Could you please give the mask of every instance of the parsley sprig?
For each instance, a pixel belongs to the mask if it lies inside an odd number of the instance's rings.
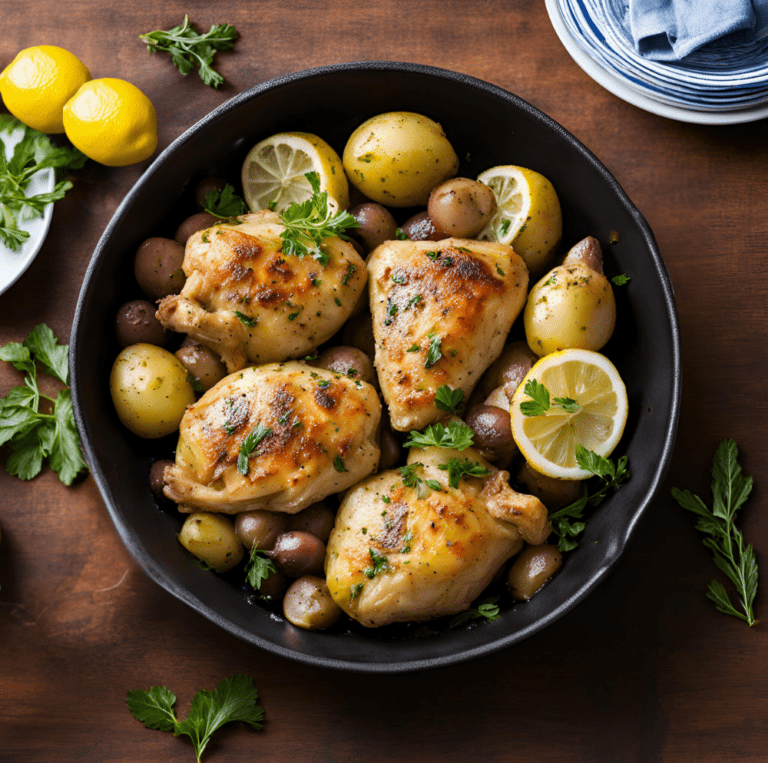
[[[164,686],[152,686],[149,691],[137,690],[128,692],[126,699],[129,710],[135,718],[145,724],[147,728],[173,732],[174,736],[186,735],[192,740],[198,763],[213,733],[227,722],[242,721],[255,730],[262,730],[263,708],[256,704],[258,693],[252,679],[242,674],[237,674],[231,678],[222,679],[213,691],[201,690],[194,695],[188,716],[182,721],[177,721],[173,708],[177,697]]]
[[[324,267],[329,260],[329,255],[321,250],[323,239],[335,236],[345,239],[344,230],[360,226],[359,222],[344,209],[334,213],[328,207],[328,191],[320,191],[320,181],[316,172],[310,172],[305,174],[313,192],[311,197],[302,203],[293,203],[279,215],[286,229],[280,234],[284,242],[281,250],[288,255],[292,254],[301,258],[308,255],[319,261]]]
[[[449,627],[454,628],[476,619],[483,619],[487,622],[491,622],[500,619],[500,611],[498,603],[500,596],[492,596],[487,599],[476,608],[467,610],[453,618],[449,623]]]
[[[531,379],[526,384],[524,388],[524,393],[533,399],[529,401],[525,401],[520,404],[520,409],[524,416],[535,416],[544,414],[552,408],[552,402],[556,406],[570,413],[578,412],[579,406],[577,402],[570,398],[565,398],[557,397],[552,400],[550,398],[550,394],[547,388],[535,379]]]
[[[188,14],[185,14],[183,23],[168,30],[156,30],[139,36],[145,42],[150,53],[158,51],[169,52],[174,66],[185,76],[192,72],[197,64],[200,77],[204,83],[216,89],[224,82],[224,78],[212,68],[215,52],[231,50],[238,33],[234,26],[227,24],[212,25],[207,33],[201,35],[192,26]]]
[[[460,422],[452,421],[446,426],[438,423],[427,426],[423,432],[411,431],[404,445],[408,447],[424,448],[431,447],[439,447],[459,450],[463,450],[473,445],[474,432],[470,427]]]
[[[455,489],[458,488],[462,476],[481,477],[490,475],[491,471],[481,465],[476,461],[471,461],[467,458],[460,459],[456,458],[452,458],[447,463],[438,465],[438,468],[448,472],[449,476],[449,486]]]
[[[582,521],[571,522],[572,519],[581,520],[587,506],[598,506],[609,493],[616,491],[623,482],[630,478],[627,456],[621,456],[615,464],[611,460],[579,446],[575,454],[578,465],[602,480],[598,490],[591,494],[585,488],[583,496],[565,507],[550,514],[549,518],[552,525],[553,532],[558,538],[558,547],[560,551],[571,551],[578,546],[577,538],[586,527],[586,523]]]
[[[443,385],[436,390],[435,401],[436,407],[441,410],[453,413],[457,413],[464,399],[465,395],[463,391],[459,389],[453,389],[447,385]]]
[[[238,457],[237,467],[239,472],[245,476],[249,474],[249,458],[251,454],[264,439],[272,434],[272,430],[259,423],[245,438],[241,445]]]
[[[696,529],[708,536],[702,542],[713,554],[715,564],[735,586],[740,598],[742,612],[734,607],[722,583],[716,580],[711,581],[706,594],[720,612],[739,618],[752,626],[756,623],[753,606],[758,584],[758,566],[752,545],[745,545],[743,534],[735,525],[736,515],[747,499],[753,487],[752,477],[743,475],[738,459],[738,447],[733,439],[725,439],[719,445],[713,458],[711,487],[713,496],[712,510],[696,495],[687,490],[672,489],[672,496],[682,507],[697,516]]]
[[[233,217],[244,214],[248,212],[248,208],[245,202],[236,192],[234,187],[227,183],[222,190],[215,189],[206,194],[203,201],[203,210],[215,216],[223,219]]]
[[[266,555],[265,551],[259,549],[254,545],[245,568],[246,576],[246,581],[253,589],[260,590],[262,582],[270,576],[268,575],[278,572],[270,557]]]
[[[24,480],[30,480],[40,473],[44,459],[48,459],[49,464],[64,484],[69,485],[86,466],[83,460],[75,422],[69,388],[61,390],[54,399],[40,392],[37,376],[37,366],[64,384],[68,384],[68,345],[59,344],[51,329],[44,324],[39,324],[22,343],[11,342],[0,348],[0,359],[11,363],[18,370],[25,373],[24,386],[13,387],[4,398],[0,398],[0,445],[7,444],[11,451],[5,465],[7,472]],[[42,399],[53,405],[53,412],[47,415],[38,411]]]
[[[11,115],[0,115],[0,136],[4,133],[10,134],[17,130],[23,131],[22,139],[15,145],[10,161],[6,157],[4,143],[0,137],[0,242],[12,251],[18,251],[31,234],[18,226],[21,221],[42,216],[47,205],[63,198],[73,184],[68,180],[58,180],[51,192],[27,196],[26,191],[34,175],[42,170],[52,167],[57,174],[69,170],[82,168],[88,158],[77,149],[55,146],[46,135],[28,127]]]

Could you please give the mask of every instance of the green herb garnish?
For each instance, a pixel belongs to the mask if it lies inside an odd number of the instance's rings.
[[[419,345],[415,344],[410,347],[410,348],[405,351],[409,353],[420,351],[421,351],[421,347]]]
[[[328,209],[328,193],[320,190],[320,181],[316,172],[311,172],[304,174],[313,190],[312,197],[301,203],[293,203],[279,215],[285,229],[280,235],[283,240],[282,251],[286,254],[295,255],[301,258],[308,255],[319,261],[324,267],[329,260],[329,255],[320,248],[324,239],[329,237],[338,236],[346,240],[344,231],[350,228],[360,227],[359,222],[350,214],[343,210],[334,213]]]
[[[46,135],[28,127],[11,115],[1,114],[0,119],[0,133],[10,134],[17,130],[23,131],[22,138],[15,146],[10,160],[6,159],[4,144],[0,138],[0,242],[12,251],[18,251],[31,234],[18,226],[20,221],[42,216],[47,205],[63,198],[73,184],[67,180],[58,180],[51,192],[27,196],[26,191],[34,175],[41,170],[53,168],[57,176],[62,172],[82,168],[87,160],[85,154],[74,148],[55,146]]]
[[[502,236],[506,235],[509,229],[511,222],[509,219],[505,219],[502,221],[501,228],[501,234]]]
[[[471,609],[456,616],[450,621],[449,628],[457,627],[475,619],[483,619],[488,622],[500,619],[500,612],[498,604],[499,596],[494,596],[487,599],[475,609]]]
[[[585,488],[582,497],[565,507],[550,514],[549,518],[552,525],[553,532],[558,538],[558,547],[560,551],[570,551],[577,547],[579,542],[574,539],[582,533],[586,526],[585,521],[571,522],[571,519],[582,519],[584,510],[589,505],[598,506],[610,492],[615,492],[623,482],[630,478],[627,456],[620,457],[615,465],[611,460],[579,446],[575,454],[578,465],[601,479],[603,483],[595,493],[589,494]]]
[[[354,584],[350,587],[350,600],[353,600],[359,596],[363,589],[364,585],[361,581],[360,583]]]
[[[579,411],[579,406],[576,401],[570,398],[555,398],[551,401],[549,392],[545,386],[541,384],[535,379],[531,379],[526,384],[524,388],[524,393],[531,397],[532,401],[525,401],[520,404],[520,410],[526,416],[535,416],[544,414],[552,407],[552,403],[570,413],[574,413]]]
[[[711,487],[713,496],[713,508],[709,509],[702,499],[687,490],[672,489],[672,496],[683,508],[697,515],[696,529],[708,536],[702,542],[712,552],[715,564],[735,586],[740,598],[742,612],[734,607],[722,583],[716,580],[710,581],[706,596],[713,601],[718,611],[739,618],[752,626],[756,624],[753,606],[756,595],[758,582],[758,566],[752,545],[745,545],[742,532],[735,526],[736,515],[747,499],[753,487],[753,477],[743,475],[741,466],[738,461],[738,447],[733,439],[725,439],[719,445],[713,458]]]
[[[342,285],[347,285],[350,278],[357,270],[357,266],[353,263],[349,263],[347,270],[345,274],[341,280]]]
[[[631,279],[630,277],[625,274],[620,274],[615,276],[610,279],[613,284],[617,286],[622,286],[627,284]]]
[[[459,450],[463,450],[473,445],[474,432],[470,427],[460,422],[452,421],[446,427],[439,423],[427,426],[423,432],[411,431],[403,446],[407,447],[425,448],[430,447],[439,447]]]
[[[246,564],[245,570],[246,574],[246,581],[250,586],[256,590],[260,590],[262,582],[272,573],[276,573],[277,571],[270,557],[267,556],[265,551],[257,549],[255,545],[251,552],[249,560]]]
[[[202,206],[204,210],[217,217],[222,218],[226,218],[233,217],[247,213],[248,208],[245,202],[240,196],[236,194],[234,187],[227,183],[222,190],[215,189],[205,195]]]
[[[405,233],[401,228],[397,228],[395,234],[396,239],[399,240],[408,240],[408,237]]]
[[[370,579],[385,571],[391,570],[387,557],[378,552],[374,549],[369,547],[369,554],[372,560],[373,564],[371,567],[367,567],[364,571],[364,575]]]
[[[403,485],[406,487],[416,487],[423,481],[416,473],[416,467],[423,467],[423,463],[415,463],[399,467],[398,468],[402,478]]]
[[[0,401],[0,445],[6,444],[11,452],[4,465],[8,472],[22,480],[30,480],[40,473],[44,459],[48,459],[49,466],[54,470],[65,485],[71,485],[75,478],[86,466],[83,460],[69,389],[61,390],[54,399],[40,392],[37,379],[38,364],[44,373],[68,385],[68,345],[60,345],[50,328],[40,323],[22,343],[13,342],[0,347],[0,359],[10,363],[25,375],[24,386],[13,387]],[[53,412],[48,414],[39,413],[40,399],[53,403]]]
[[[343,460],[341,456],[337,454],[334,458],[333,464],[336,471],[340,473],[348,471]]]
[[[145,724],[147,728],[173,732],[174,736],[187,735],[192,741],[198,763],[213,733],[227,722],[242,721],[255,730],[262,730],[263,708],[256,704],[258,693],[251,679],[243,674],[238,674],[230,678],[221,680],[214,691],[201,690],[194,695],[188,716],[179,723],[173,709],[177,697],[166,687],[159,686],[151,687],[149,691],[137,690],[128,692],[126,699],[129,710],[135,718]]]
[[[477,461],[473,462],[466,458],[460,459],[456,458],[452,458],[445,464],[440,464],[437,468],[449,472],[449,486],[455,489],[458,488],[462,476],[481,477],[490,475],[491,471],[480,465]]]
[[[234,311],[235,316],[240,320],[242,324],[246,326],[251,328],[256,326],[256,321],[250,317],[239,311]]]
[[[456,413],[464,400],[465,395],[463,391],[459,389],[453,389],[446,385],[443,385],[437,389],[435,397],[435,404],[438,409],[449,412]]]
[[[234,26],[228,24],[212,25],[207,33],[201,35],[191,25],[188,14],[185,14],[183,23],[166,31],[157,30],[139,36],[145,42],[150,53],[158,51],[170,52],[172,62],[184,76],[192,72],[197,64],[199,74],[204,83],[216,89],[224,82],[224,78],[212,68],[215,52],[231,50],[238,33]]]
[[[249,458],[251,454],[263,440],[271,434],[272,430],[261,425],[262,424],[258,424],[246,437],[243,441],[239,453],[237,467],[239,472],[247,477],[249,470]]]
[[[428,336],[431,340],[425,361],[425,368],[430,368],[442,357],[441,344],[441,336],[434,336],[431,332]]]

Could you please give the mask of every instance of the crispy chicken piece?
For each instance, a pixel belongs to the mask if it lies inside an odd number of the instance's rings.
[[[402,431],[417,429],[451,415],[435,407],[435,391],[443,385],[463,390],[467,399],[482,374],[500,353],[512,324],[524,306],[528,282],[528,271],[523,261],[510,247],[501,244],[452,238],[437,242],[389,241],[380,246],[369,256],[370,300],[376,349],[375,363],[383,395],[388,406],[393,428]]]
[[[157,317],[166,328],[189,335],[220,354],[229,372],[242,369],[249,361],[260,364],[305,356],[335,333],[351,314],[368,280],[365,263],[350,244],[336,237],[324,240],[322,249],[330,258],[324,267],[315,258],[282,255],[280,233],[285,229],[275,213],[266,210],[236,218],[240,223],[222,223],[195,234],[187,242],[183,264],[187,280],[181,294],[166,297],[160,302]]]
[[[190,512],[198,509],[232,514],[257,509],[294,513],[329,495],[344,490],[375,470],[379,461],[378,429],[382,406],[372,385],[295,361],[249,368],[227,376],[186,411],[181,423],[175,464],[165,470],[165,495],[179,504],[179,511]]]
[[[396,622],[421,621],[458,613],[468,608],[506,561],[521,550],[524,539],[533,544],[542,544],[551,531],[545,506],[534,497],[516,493],[508,486],[509,473],[497,470],[471,448],[459,451],[435,447],[411,451],[408,461],[413,473],[410,479],[395,469],[370,477],[350,490],[341,505],[327,549],[326,574],[331,597],[351,616],[368,627],[377,627]],[[456,457],[476,461],[492,473],[486,477],[462,477],[457,488],[450,488],[448,472],[438,467]]]

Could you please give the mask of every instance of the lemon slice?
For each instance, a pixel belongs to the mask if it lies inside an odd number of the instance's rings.
[[[550,181],[541,174],[526,168],[510,165],[492,167],[480,174],[477,179],[492,188],[496,197],[497,211],[485,229],[479,234],[478,238],[512,245],[534,275],[541,272],[560,241],[562,234],[562,212],[556,192]]]
[[[304,202],[312,196],[312,189],[305,175],[310,172],[316,172],[319,178],[321,191],[328,191],[328,208],[332,213],[349,206],[349,190],[341,159],[331,146],[317,136],[309,133],[292,132],[276,134],[256,144],[249,152],[244,162],[241,174],[244,198],[252,212],[270,208],[280,213],[291,204]]]
[[[580,445],[604,457],[609,456],[621,438],[626,423],[628,408],[626,388],[615,366],[602,354],[588,350],[568,349],[545,356],[532,367],[514,394],[510,407],[512,434],[521,452],[532,467],[543,474],[554,478],[576,480],[589,478],[592,474],[578,466],[576,452]],[[524,415],[520,404],[533,399],[525,391],[526,384],[534,379],[549,391],[551,407],[540,415]],[[555,398],[574,400],[577,405],[575,411],[569,411],[555,402]]]

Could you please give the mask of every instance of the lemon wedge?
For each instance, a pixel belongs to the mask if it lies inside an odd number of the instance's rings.
[[[485,229],[479,234],[478,238],[511,245],[526,263],[530,272],[535,276],[543,271],[562,236],[562,213],[557,193],[549,180],[537,172],[520,166],[506,165],[491,168],[480,174],[476,179],[493,189],[497,203],[497,211]]]
[[[568,349],[545,356],[532,367],[514,394],[510,407],[512,434],[522,454],[533,468],[549,477],[574,480],[585,479],[593,475],[578,465],[575,453],[580,445],[604,457],[609,456],[620,440],[626,423],[628,408],[626,388],[615,366],[602,354],[590,350]],[[521,404],[535,399],[524,390],[532,379],[545,387],[550,397],[550,408],[537,415],[524,415]],[[570,403],[558,403],[555,398]]]
[[[256,144],[249,152],[244,162],[241,174],[244,198],[252,213],[267,208],[281,212],[293,203],[302,203],[311,197],[312,190],[305,173],[316,172],[319,178],[321,191],[328,191],[328,209],[333,212],[349,207],[349,190],[341,159],[331,146],[316,135],[299,132],[277,133]]]

